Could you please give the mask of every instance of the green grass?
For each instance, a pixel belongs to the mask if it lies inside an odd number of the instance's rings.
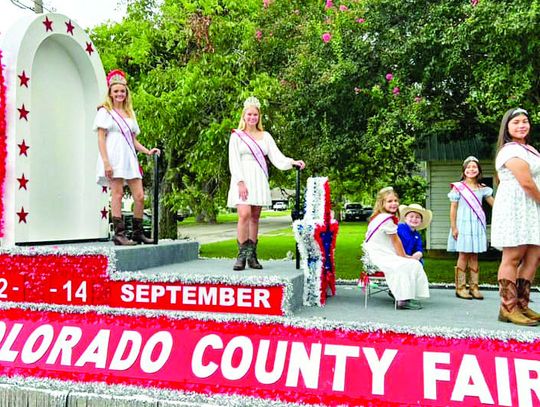
[[[230,223],[236,223],[238,219],[237,213],[219,212],[217,220],[217,224]],[[291,217],[290,211],[283,211],[263,210],[261,213],[261,218],[286,216]],[[195,221],[195,217],[191,216],[184,219],[179,225],[188,227],[200,224]]]
[[[366,222],[340,222],[335,254],[336,274],[338,279],[358,279],[361,267],[361,243],[364,238],[367,226]],[[291,227],[259,236],[258,257],[263,260],[272,259],[294,258],[295,244],[294,236]],[[425,268],[429,281],[435,283],[454,283],[454,267],[456,263],[456,255],[449,255],[450,258],[431,258],[427,255],[425,261]],[[201,245],[201,257],[235,258],[237,249],[235,240],[229,240],[215,243]],[[497,275],[498,261],[480,261],[480,268],[481,272],[480,283],[497,284]]]

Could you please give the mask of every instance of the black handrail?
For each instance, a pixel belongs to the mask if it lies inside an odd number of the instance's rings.
[[[296,180],[295,203],[295,209],[291,212],[291,216],[293,221],[303,219],[304,215],[304,211],[300,207],[300,181],[301,169],[298,165],[296,168]],[[296,269],[300,269],[300,255],[298,247],[298,242],[295,246],[296,250]]]
[[[160,156],[157,154],[153,154],[153,162],[154,166],[153,170],[153,199],[152,222],[152,232],[153,240],[154,244],[158,245],[159,231],[159,162]]]

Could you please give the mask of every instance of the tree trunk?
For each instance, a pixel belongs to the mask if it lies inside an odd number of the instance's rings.
[[[170,239],[177,239],[178,235],[177,216],[176,212],[166,205],[164,197],[172,191],[172,184],[175,178],[166,176],[170,167],[170,158],[164,158],[165,163],[162,167],[163,171],[160,170],[160,174],[159,179],[161,180],[160,184],[159,201],[159,238]]]

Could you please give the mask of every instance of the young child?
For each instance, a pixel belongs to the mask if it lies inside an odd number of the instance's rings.
[[[406,255],[401,242],[397,234],[397,229],[399,206],[399,197],[392,187],[385,187],[378,192],[373,214],[369,223],[363,248],[371,264],[385,273],[386,280],[389,288],[397,301],[397,309],[422,309],[421,305],[414,298],[429,298],[429,292],[428,281],[422,265],[419,261]]]
[[[494,200],[492,196],[493,190],[480,182],[482,178],[482,170],[478,159],[472,155],[464,159],[461,181],[450,184],[452,188],[448,196],[451,202],[450,211],[450,218],[451,228],[448,239],[447,251],[459,253],[455,273],[456,294],[457,298],[482,300],[483,297],[479,290],[479,280],[478,253],[487,251],[486,222],[486,216],[482,208],[482,201],[485,200],[488,204],[493,205]],[[470,272],[469,292],[466,287],[466,275],[467,267]]]
[[[398,208],[401,215],[397,233],[403,245],[405,253],[409,256],[419,261],[424,265],[423,256],[423,244],[421,235],[418,231],[427,228],[431,222],[432,218],[432,211],[425,209],[420,205],[416,204],[408,205],[402,205]]]

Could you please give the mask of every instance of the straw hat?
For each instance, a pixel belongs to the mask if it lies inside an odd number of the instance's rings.
[[[415,212],[421,215],[422,221],[416,229],[420,230],[424,229],[428,227],[432,220],[432,211],[424,208],[420,205],[416,204],[412,204],[408,205],[400,205],[399,209],[400,215],[400,221],[404,221],[406,215],[411,212]]]

